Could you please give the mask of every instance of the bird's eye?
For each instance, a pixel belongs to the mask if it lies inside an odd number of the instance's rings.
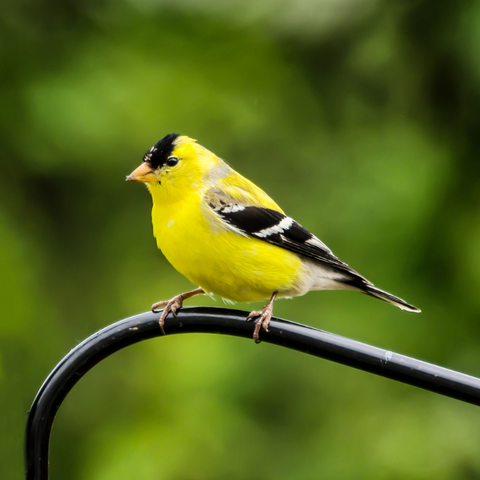
[[[166,165],[170,167],[172,167],[178,164],[179,160],[177,157],[169,157],[166,162]]]

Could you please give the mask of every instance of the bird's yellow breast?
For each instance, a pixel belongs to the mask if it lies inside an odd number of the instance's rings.
[[[219,221],[215,224],[215,215],[213,211],[206,214],[200,195],[192,192],[191,196],[174,202],[154,201],[152,220],[157,244],[169,262],[182,274],[195,284],[203,288],[206,292],[213,293],[230,300],[242,302],[251,302],[269,298],[275,290],[281,295],[288,296],[299,280],[303,268],[301,259],[291,252],[251,237],[246,237],[230,230]]]

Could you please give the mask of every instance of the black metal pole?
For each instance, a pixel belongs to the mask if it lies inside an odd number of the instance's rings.
[[[434,365],[306,326],[273,317],[270,326],[270,333],[261,332],[261,340],[317,356],[428,390],[476,405],[480,405],[480,379]],[[50,431],[56,414],[65,397],[82,376],[102,360],[120,349],[147,339],[161,336],[157,314],[145,313],[118,322],[105,328],[89,337],[64,357],[47,378],[37,394],[28,416],[25,451],[26,480],[47,480]],[[182,333],[217,333],[244,337],[252,341],[253,323],[245,321],[247,312],[221,308],[192,307],[182,309],[176,318],[169,314],[165,327],[167,335]]]

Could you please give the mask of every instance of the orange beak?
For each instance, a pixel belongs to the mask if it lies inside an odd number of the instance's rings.
[[[126,181],[129,181],[147,183],[152,182],[156,180],[156,177],[154,171],[148,164],[149,163],[144,162],[131,173],[131,174],[126,177]]]

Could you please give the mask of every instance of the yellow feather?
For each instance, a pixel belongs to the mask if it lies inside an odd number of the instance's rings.
[[[275,296],[293,296],[302,295],[311,290],[338,289],[350,289],[362,292],[412,312],[421,311],[401,299],[379,289],[332,254],[328,247],[290,218],[282,215],[278,223],[247,234],[250,225],[243,230],[228,223],[228,214],[241,212],[248,207],[260,207],[282,213],[281,209],[264,191],[232,169],[221,159],[189,137],[170,134],[155,144],[147,153],[142,164],[126,179],[146,183],[153,200],[152,218],[154,233],[158,246],[172,265],[187,278],[202,288],[178,295],[168,301],[157,302],[152,308],[165,307],[159,321],[161,329],[169,310],[174,312],[182,306],[183,300],[202,293],[214,293],[228,300],[250,302],[271,298],[262,310],[251,312],[248,318],[258,317],[253,337],[258,342],[260,328],[268,331]],[[278,218],[271,212],[261,211],[268,218]],[[245,216],[242,221],[259,222],[253,217]],[[285,248],[272,244],[284,241]],[[289,248],[304,254],[293,253]]]
[[[233,199],[248,205],[261,206],[281,211],[280,207],[262,190],[232,169],[219,158],[187,137],[180,137],[181,141],[171,154],[181,159],[178,170],[161,177],[160,182],[149,183],[148,187],[153,199],[152,217],[154,233],[158,246],[171,264],[192,282],[205,290],[230,300],[242,302],[251,302],[269,298],[275,290],[281,295],[292,290],[303,270],[303,265],[298,255],[260,240],[234,232],[225,225],[205,202],[210,191],[218,189]]]

